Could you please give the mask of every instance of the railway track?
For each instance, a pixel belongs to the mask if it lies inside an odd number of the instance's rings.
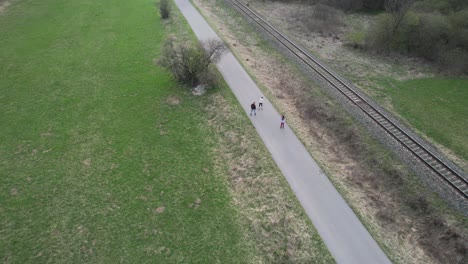
[[[348,85],[314,58],[305,50],[278,30],[254,11],[240,1],[234,0],[227,0],[230,2],[253,21],[281,44],[285,48],[321,77],[327,83],[336,89],[365,113],[369,117],[384,130],[420,160],[424,164],[458,192],[466,199],[468,199],[468,181],[457,172],[421,144],[418,140],[407,133],[397,124],[391,121],[391,119],[372,105],[353,88]]]

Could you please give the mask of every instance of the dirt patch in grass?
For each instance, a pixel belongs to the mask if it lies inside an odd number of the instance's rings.
[[[17,188],[12,188],[10,192],[12,196],[17,196],[18,194],[19,193]]]
[[[398,263],[453,263],[462,262],[467,258],[468,244],[466,236],[466,221],[452,212],[443,217],[432,205],[433,199],[414,175],[389,153],[385,151],[333,101],[328,98],[314,85],[301,75],[297,69],[262,44],[262,40],[250,34],[251,29],[242,24],[242,17],[213,1],[205,1],[195,0],[196,4],[215,27],[260,85],[265,93],[281,112],[286,113],[289,123],[336,186],[392,260]],[[241,158],[237,164],[229,165],[235,188],[242,191],[245,184],[254,179],[244,176],[251,164],[255,164],[259,161],[251,156]],[[226,130],[225,135],[227,145],[244,146],[246,139]],[[415,212],[413,207],[424,210],[420,213]],[[277,222],[274,216],[270,223]]]
[[[81,162],[83,166],[88,167],[91,165],[91,159],[89,158],[87,159],[86,159]]]
[[[179,105],[181,103],[181,99],[175,96],[169,96],[166,100],[167,103],[171,105]]]
[[[11,2],[7,0],[0,0],[0,14],[8,8],[11,4]]]
[[[165,207],[163,206],[161,206],[155,209],[154,210],[155,213],[160,214],[164,212],[165,211]]]

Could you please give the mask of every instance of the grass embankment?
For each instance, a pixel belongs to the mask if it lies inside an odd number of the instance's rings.
[[[152,0],[121,1],[117,0],[65,2],[57,0],[32,1],[18,0],[0,16],[0,170],[0,259],[8,263],[57,262],[61,263],[92,262],[155,262],[235,263],[291,261],[323,263],[333,261],[326,248],[302,210],[243,112],[230,91],[224,86],[200,97],[195,97],[185,88],[179,87],[165,70],[154,66],[153,60],[158,57],[162,41],[170,33],[193,41],[193,35],[175,8],[171,20],[162,24]]]
[[[420,131],[423,131],[428,137],[452,150],[465,161],[468,161],[468,122],[466,121],[468,112],[468,79],[454,78],[430,78],[426,79],[418,79],[399,82],[395,81],[391,82],[395,87],[388,86],[388,93],[397,112],[407,120],[411,124]]]
[[[158,56],[161,42],[165,35],[153,1],[88,0],[67,2],[55,0],[35,1],[24,0],[12,5],[0,18],[0,91],[0,163],[0,231],[0,260],[15,263],[42,262],[130,262],[179,261],[236,263],[245,262],[250,253],[244,244],[224,179],[214,173],[213,134],[202,124],[206,123],[204,107],[209,98],[194,98],[176,84],[164,70],[153,66],[153,59]]]

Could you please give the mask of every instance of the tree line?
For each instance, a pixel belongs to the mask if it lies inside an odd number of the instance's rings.
[[[436,62],[446,71],[455,74],[468,74],[468,0],[302,0],[313,5],[319,4],[330,6],[348,12],[370,12],[376,14],[375,20],[369,28],[350,33],[347,39],[349,44],[355,47],[382,52],[391,51],[421,57]],[[278,0],[285,2],[291,2],[294,0]]]

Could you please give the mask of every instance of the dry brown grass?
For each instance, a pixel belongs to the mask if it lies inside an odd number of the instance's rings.
[[[181,103],[181,99],[175,96],[172,95],[170,96],[166,99],[166,102],[170,105],[179,105]]]
[[[304,5],[302,8],[295,10],[292,16],[301,26],[301,30],[311,32],[316,32],[324,36],[333,36],[337,34],[340,30],[343,24],[341,18],[344,14],[342,12],[329,6],[322,4],[318,4],[313,6],[309,5]]]
[[[233,203],[238,210],[241,223],[245,227],[246,241],[252,241],[256,244],[251,245],[258,253],[252,263],[300,263],[333,262],[324,245],[305,214],[289,188],[287,183],[272,160],[265,147],[257,136],[250,136],[256,133],[253,127],[246,125],[247,119],[240,114],[242,111],[233,109],[224,96],[220,94],[212,95],[211,103],[207,107],[211,127],[219,135],[220,147],[216,150],[218,158],[216,169],[219,175],[228,175]],[[196,208],[201,201],[196,201],[192,206]],[[237,124],[234,128],[225,124]]]
[[[11,1],[7,0],[0,0],[0,14],[4,11],[11,5]]]
[[[248,35],[249,30],[240,26],[240,17],[233,16],[211,1],[194,1],[218,28],[221,34],[244,64],[264,88],[264,91],[280,110],[288,115],[288,122],[296,131],[298,135],[334,183],[361,218],[377,240],[387,248],[387,252],[393,261],[404,263],[458,263],[466,260],[468,245],[465,228],[455,227],[463,224],[450,217],[444,218],[439,216],[420,187],[411,186],[410,179],[414,179],[406,168],[384,151],[364,133],[363,129],[352,121],[334,102],[323,95],[293,67],[278,57],[259,47],[260,40]],[[231,143],[245,145],[236,135],[229,135]],[[243,166],[234,166],[232,170],[241,175],[247,171]],[[245,183],[245,177],[235,177],[235,182]],[[411,207],[417,208],[422,212],[412,211]],[[421,191],[421,195],[413,194]]]

